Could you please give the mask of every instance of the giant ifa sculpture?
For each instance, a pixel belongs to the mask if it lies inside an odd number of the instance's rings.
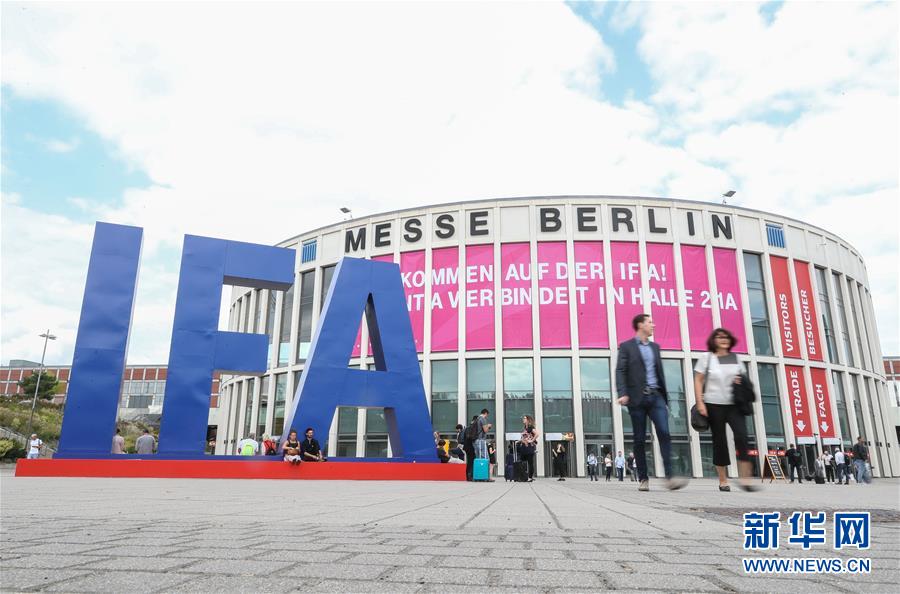
[[[218,331],[222,285],[229,284],[259,289],[286,290],[294,281],[295,250],[191,235],[184,239],[157,455],[110,455],[115,428],[138,275],[143,230],[137,227],[97,222],[95,230],[58,452],[52,460],[31,460],[19,462],[17,476],[136,476],[310,478],[392,478],[464,480],[464,467],[437,463],[430,419],[398,265],[344,257],[337,266],[281,440],[291,428],[313,428],[318,436],[327,435],[338,406],[383,407],[393,456],[389,461],[350,460],[290,466],[273,457],[210,456],[205,454],[210,392],[214,372],[257,376],[267,372],[267,335]],[[372,371],[347,368],[363,311],[371,339],[376,370]]]

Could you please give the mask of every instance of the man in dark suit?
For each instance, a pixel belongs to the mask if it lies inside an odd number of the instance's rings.
[[[686,485],[686,479],[673,477],[671,469],[671,441],[668,423],[668,399],[659,346],[648,340],[653,333],[654,325],[649,314],[640,314],[631,321],[636,336],[620,343],[616,368],[616,379],[618,402],[627,406],[632,421],[634,452],[637,464],[640,491],[649,491],[649,484],[645,448],[648,417],[654,424],[662,455],[667,487],[673,491]]]

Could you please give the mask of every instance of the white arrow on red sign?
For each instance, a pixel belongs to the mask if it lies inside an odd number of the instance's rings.
[[[797,421],[796,425],[799,431],[803,432],[806,426],[804,422],[805,421],[800,420],[798,421]]]
[[[821,430],[824,432],[827,432],[829,428],[829,425],[825,422],[824,421],[820,423]]]

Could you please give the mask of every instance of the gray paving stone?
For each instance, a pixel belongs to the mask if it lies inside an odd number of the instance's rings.
[[[788,592],[801,594],[808,593],[822,593],[823,587],[820,575],[810,576],[782,577],[752,576],[740,577],[721,577],[717,579],[741,592]],[[864,591],[854,586],[849,588],[845,587],[841,591]],[[831,582],[827,589],[838,591]]]
[[[139,571],[164,571],[176,569],[184,569],[198,562],[194,559],[183,559],[163,557],[112,557],[104,559],[90,558],[91,562],[83,568],[90,570],[116,570]]]
[[[516,558],[533,558],[556,559],[562,559],[566,557],[563,552],[559,550],[512,550],[500,549],[490,551],[490,555],[495,557]]]
[[[355,544],[339,544],[331,546],[327,549],[327,552],[358,553],[381,553],[396,554],[406,549],[408,545],[389,545],[385,544],[365,545],[359,545]]]
[[[453,552],[449,551],[444,555],[439,557],[438,563],[443,567],[462,568],[505,569],[525,569],[525,558],[500,558],[484,556],[476,557],[456,557]]]
[[[46,588],[47,591],[68,592],[110,592],[114,593],[129,592],[155,592],[166,591],[187,581],[188,577],[174,574],[118,571],[107,571],[65,581]]]
[[[302,580],[288,577],[282,578],[237,576],[225,575],[213,575],[198,578],[184,583],[170,589],[171,592],[200,593],[212,593],[251,592],[269,594],[296,591],[304,585]]]
[[[388,581],[443,584],[488,584],[489,574],[488,569],[467,569],[439,567],[404,567],[396,570],[385,578]]]
[[[658,589],[668,591],[675,590],[697,592],[719,592],[727,590],[700,576],[692,576],[664,574],[620,573],[609,573],[604,576],[615,589],[634,589],[639,590]]]
[[[196,548],[191,547],[178,549],[166,555],[170,557],[182,559],[191,559],[195,558],[206,559],[232,559],[236,560],[247,559],[259,559],[263,560],[269,556],[274,549],[252,548]]]
[[[418,546],[407,551],[411,554],[422,555],[437,555],[441,556],[450,554],[451,550],[453,555],[464,557],[478,557],[483,555],[485,550],[489,550],[489,546],[477,549],[473,548],[458,548],[449,544],[445,546]]]
[[[146,546],[129,545],[125,546],[106,546],[102,548],[93,547],[89,550],[84,552],[85,555],[100,556],[125,556],[154,557],[177,554],[185,550],[185,546],[173,547],[175,546]]]
[[[596,573],[582,571],[576,572],[511,571],[504,570],[500,572],[500,585],[539,587],[545,588],[552,587],[580,587],[598,589],[603,587],[604,583]]]
[[[343,561],[346,563],[355,564],[382,565],[413,566],[423,566],[427,565],[431,562],[432,556],[428,555],[396,554],[370,554],[366,553],[357,555]]]
[[[238,575],[269,575],[277,571],[290,567],[293,563],[288,561],[253,560],[242,559],[210,559],[196,562],[185,568],[176,570],[180,572]]]
[[[376,578],[387,570],[389,566],[383,565],[328,563],[301,562],[293,564],[289,567],[277,573],[279,577],[287,576],[311,578],[371,580]]]
[[[23,568],[46,569],[62,569],[85,564],[91,561],[95,561],[97,557],[88,557],[76,555],[52,555],[37,554],[20,556],[14,559],[3,559],[2,564],[4,568],[10,567]]]
[[[627,571],[620,563],[613,561],[594,561],[580,560],[558,559],[534,559],[534,569],[545,571],[580,571],[603,572],[623,572]]]
[[[422,588],[421,584],[376,581],[327,580],[326,580],[321,580],[301,585],[299,591],[319,593],[352,593],[356,594],[371,593],[410,593],[419,592]]]
[[[4,567],[0,575],[0,590],[8,592],[37,588],[43,588],[58,582],[64,581],[75,577],[89,575],[87,572],[70,570],[30,568],[10,568]]]

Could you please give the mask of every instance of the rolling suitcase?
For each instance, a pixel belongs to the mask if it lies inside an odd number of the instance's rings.
[[[475,458],[473,466],[473,481],[489,481],[489,463],[487,458]]]
[[[528,465],[526,461],[516,461],[513,466],[513,480],[516,482],[528,482],[529,479],[528,474]]]

